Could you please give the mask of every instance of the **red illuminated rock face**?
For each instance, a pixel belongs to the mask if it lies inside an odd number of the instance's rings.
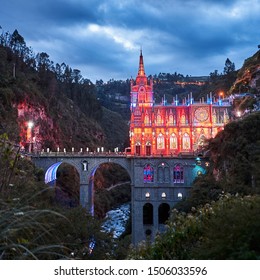
[[[148,81],[145,73],[144,66],[143,56],[141,51],[140,57],[138,74],[135,81],[131,80],[131,110],[130,133],[131,155],[150,156],[163,155],[167,156],[174,155],[181,153],[193,153],[200,150],[203,146],[205,140],[215,136],[218,131],[222,130],[224,126],[229,120],[228,108],[231,106],[228,104],[223,105],[221,99],[214,103],[210,95],[205,103],[196,103],[191,96],[181,104],[175,98],[172,104],[168,104],[163,100],[161,104],[155,104],[153,96],[153,80]]]
[[[52,119],[48,116],[44,107],[38,104],[34,105],[26,101],[25,101],[15,105],[17,109],[17,114],[18,118],[17,121],[20,128],[20,144],[22,148],[28,150],[30,145],[30,149],[36,151],[40,151],[45,142],[47,141],[51,143],[56,143],[60,140],[57,137],[55,132],[56,130]]]

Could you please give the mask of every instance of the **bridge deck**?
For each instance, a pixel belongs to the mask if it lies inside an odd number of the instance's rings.
[[[131,155],[124,153],[80,153],[74,152],[76,153],[70,152],[65,152],[67,153],[61,152],[40,152],[42,153],[26,154],[26,156],[33,157],[73,157],[78,158],[76,157],[83,158],[95,158],[99,157],[104,158],[104,157],[111,158],[141,158],[139,159],[146,158],[192,158],[198,155],[199,154],[194,152],[192,153],[183,153],[168,155],[155,155],[145,156]]]

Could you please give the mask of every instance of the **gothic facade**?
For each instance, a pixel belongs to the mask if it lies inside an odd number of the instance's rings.
[[[214,103],[210,95],[205,102],[193,102],[192,94],[181,103],[176,97],[171,104],[167,104],[164,99],[161,104],[155,104],[153,94],[153,80],[148,81],[144,68],[143,56],[141,51],[140,57],[138,73],[135,81],[131,80],[131,112],[130,131],[131,155],[144,156],[154,156],[163,155],[168,156],[181,154],[190,154],[201,149],[204,144],[204,140],[215,136],[218,131],[222,130],[224,126],[229,120],[228,108],[229,104],[223,105],[221,98]]]

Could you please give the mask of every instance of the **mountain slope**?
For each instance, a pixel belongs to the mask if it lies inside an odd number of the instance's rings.
[[[237,78],[230,90],[230,93],[239,93],[250,92],[255,94],[260,92],[260,51],[259,49],[253,56],[248,58],[245,60],[243,65],[239,71],[237,75]]]
[[[29,142],[33,142],[34,149],[39,150],[49,148],[54,151],[57,147],[69,149],[73,148],[77,149],[89,147],[90,150],[95,150],[97,146],[109,147],[114,146],[114,141],[122,143],[122,137],[121,132],[115,134],[119,137],[118,141],[114,135],[111,143],[108,133],[110,131],[115,131],[118,129],[117,122],[111,122],[106,134],[104,131],[106,124],[102,121],[103,129],[101,126],[101,121],[103,110],[95,96],[95,87],[90,84],[88,80],[84,80],[80,83],[71,80],[58,80],[55,72],[48,69],[36,69],[23,60],[18,54],[13,52],[11,48],[0,45],[0,134],[7,133],[12,141],[19,143],[27,149]],[[33,121],[32,134],[28,140],[28,121]],[[115,115],[107,109],[105,113],[107,121]],[[124,123],[120,127],[124,126],[125,133],[123,137],[125,138],[128,133],[127,125]],[[119,114],[116,118],[119,122],[122,118]],[[74,72],[71,72],[71,78]]]

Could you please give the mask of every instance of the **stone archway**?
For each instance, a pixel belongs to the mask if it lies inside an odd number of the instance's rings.
[[[57,203],[66,207],[74,207],[79,205],[80,201],[80,174],[77,168],[71,163],[63,161],[60,161],[53,164],[49,167],[45,173],[45,183],[54,188],[55,196],[55,200]]]
[[[143,224],[146,225],[152,225],[154,223],[153,218],[154,220],[153,213],[153,205],[150,203],[145,203],[143,206]]]
[[[166,224],[164,223],[168,220],[170,212],[170,207],[168,203],[163,203],[159,205],[158,210],[158,223],[161,224]]]
[[[124,185],[128,185],[128,189],[130,193],[128,197],[131,201],[131,175],[127,167],[122,164],[118,162],[106,161],[102,161],[95,165],[91,170],[88,180],[88,198],[89,209],[92,216],[97,216],[102,218],[104,213],[104,209],[108,211],[112,209],[108,209],[107,203],[100,207],[101,203],[100,197],[104,196],[104,192],[109,192],[107,193],[108,201],[111,197],[111,193],[115,194],[112,199],[117,200],[117,194],[116,187],[117,189],[121,186],[124,187]],[[113,168],[117,170],[116,172],[121,172],[125,174],[126,178],[120,177],[120,175],[113,177],[114,172]],[[98,180],[99,177],[102,177],[101,180]],[[101,173],[106,172],[106,175]],[[104,181],[100,183],[103,179]],[[122,179],[122,181],[119,180]]]

